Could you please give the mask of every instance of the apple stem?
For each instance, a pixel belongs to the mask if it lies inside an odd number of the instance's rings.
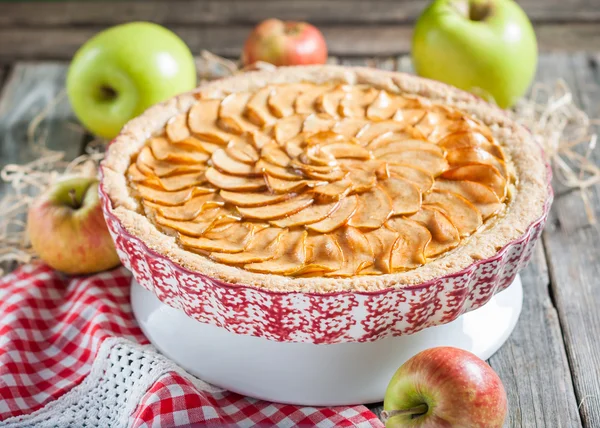
[[[77,209],[81,206],[80,205],[76,198],[76,190],[74,189],[70,189],[68,193],[70,198],[71,198],[72,208]]]
[[[409,415],[414,417],[423,415],[427,413],[429,408],[427,404],[424,403],[409,409],[395,410],[383,410],[381,413],[381,418],[384,424],[391,418],[395,416],[402,415]]]
[[[493,6],[493,2],[489,0],[481,0],[479,1],[475,1],[470,3],[469,8],[469,19],[473,21],[484,21],[492,12]]]
[[[103,100],[109,101],[114,100],[117,96],[117,92],[111,87],[104,85],[103,84],[100,88],[101,96]]]

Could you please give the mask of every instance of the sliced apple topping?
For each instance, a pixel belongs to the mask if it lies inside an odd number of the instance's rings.
[[[368,240],[361,231],[353,227],[346,226],[335,231],[334,236],[342,250],[344,260],[341,268],[335,271],[324,274],[327,276],[335,276],[344,277],[353,276],[359,273],[363,270],[373,265],[373,252]]]
[[[416,150],[406,150],[404,151],[387,153],[378,157],[381,159],[387,161],[392,164],[406,164],[417,167],[430,173],[431,175],[436,176],[448,169],[448,163],[444,157],[430,151]]]
[[[316,98],[316,105],[319,112],[324,113],[332,117],[338,117],[340,103],[347,94],[347,91],[351,88],[347,85],[339,85],[327,92],[326,92]]]
[[[282,118],[293,115],[295,112],[295,101],[299,94],[311,88],[313,85],[306,83],[295,83],[297,84],[278,85],[270,94],[267,102],[272,114],[278,118]]]
[[[157,206],[157,210],[165,219],[187,221],[196,219],[201,213],[224,205],[224,201],[215,193],[209,193],[211,194],[198,195],[193,197],[182,205],[169,207]]]
[[[475,164],[486,164],[494,166],[504,178],[508,177],[507,169],[505,163],[488,152],[478,147],[454,149],[448,151],[446,158],[451,166],[457,166]]]
[[[345,179],[337,181],[324,185],[315,187],[313,193],[318,200],[322,201],[336,201],[344,198],[352,188],[352,183],[349,179]]]
[[[214,186],[221,189],[235,191],[257,191],[266,188],[266,184],[264,178],[260,177],[252,178],[254,177],[241,177],[222,173],[215,168],[209,167],[205,174],[206,179]]]
[[[138,155],[136,161],[136,165],[140,172],[148,176],[163,177],[178,174],[204,171],[207,167],[203,164],[185,164],[173,163],[166,161],[160,161],[155,159],[149,146],[145,146]]]
[[[222,144],[227,144],[236,137],[222,130],[218,126],[218,116],[221,100],[215,99],[203,99],[197,101],[192,107],[188,114],[188,126],[193,133],[200,138],[213,143]]]
[[[474,147],[479,147],[501,160],[506,159],[500,146],[492,142],[484,135],[482,133],[468,130],[470,131],[459,131],[450,133],[437,143],[438,146],[444,148],[445,150],[460,149]]]
[[[303,178],[302,174],[297,173],[295,170],[289,167],[287,168],[281,167],[271,163],[263,159],[262,159],[257,162],[256,167],[258,170],[262,171],[269,176],[279,178],[285,180],[298,181]]]
[[[269,205],[256,207],[238,207],[238,210],[243,217],[248,219],[271,220],[289,216],[305,208],[313,203],[313,198],[308,195],[302,195],[285,201]]]
[[[307,116],[303,124],[302,132],[307,133],[308,135],[330,130],[336,122],[332,119],[323,115],[319,115],[313,114],[308,116]]]
[[[426,141],[426,137],[421,134],[411,127],[406,127],[399,131],[389,132],[385,132],[374,138],[368,143],[368,149],[373,150],[377,149],[391,143],[407,140],[411,140]]]
[[[316,204],[314,203],[303,209],[282,219],[270,221],[270,223],[278,227],[286,228],[287,227],[295,227],[318,222],[326,218],[335,210],[339,207],[340,203],[338,202],[331,202],[329,203]]]
[[[368,150],[363,147],[356,144],[348,143],[335,143],[324,146],[322,150],[327,152],[336,158],[368,159],[371,158],[371,154]]]
[[[199,163],[206,162],[208,156],[206,153],[194,150],[188,150],[184,147],[186,146],[170,144],[166,138],[160,137],[155,137],[150,140],[150,146],[154,155],[157,160],[164,160],[183,163]]]
[[[141,172],[136,163],[132,163],[128,168],[127,174],[127,178],[131,181],[136,182],[144,181],[150,178],[154,178],[154,176],[152,175],[147,175]]]
[[[290,163],[291,159],[281,148],[278,144],[274,142],[270,142],[263,146],[261,150],[261,157],[267,161],[275,165],[282,167],[287,167]]]
[[[314,113],[318,113],[319,110],[317,108],[315,102],[317,98],[324,93],[330,91],[332,88],[328,85],[313,85],[297,96],[295,101],[294,106],[296,113],[301,114],[305,114],[309,115]]]
[[[165,128],[166,134],[168,138],[171,142],[178,142],[184,140],[190,136],[190,132],[187,125],[187,115],[183,114],[174,117],[169,120]]]
[[[484,220],[501,211],[504,207],[497,195],[488,187],[480,183],[468,181],[437,180],[434,186],[434,189],[444,190],[455,193],[463,197],[477,207],[482,214]]]
[[[224,253],[238,253],[243,251],[249,244],[252,237],[254,226],[248,223],[234,223],[231,227],[227,228],[227,234],[220,233],[215,235],[219,236],[201,237],[197,238],[184,235],[179,235],[179,240],[183,246],[188,248],[210,252],[216,251]]]
[[[387,154],[400,152],[409,150],[416,151],[422,150],[431,152],[441,157],[444,155],[443,150],[435,144],[420,140],[410,139],[390,142],[387,144],[379,144],[379,147],[373,150],[373,154],[377,157],[382,157]]]
[[[279,250],[277,255],[273,259],[257,263],[252,263],[245,265],[245,269],[256,272],[286,275],[292,275],[301,270],[305,263],[306,259],[306,248],[305,243],[308,233],[304,230],[288,230],[282,237],[278,246]]]
[[[351,141],[357,134],[360,130],[370,123],[368,119],[353,117],[348,117],[337,121],[331,129],[334,133],[343,137],[344,137],[342,141]]]
[[[170,191],[175,191],[180,190],[191,187],[198,186],[205,183],[204,173],[202,172],[200,173],[194,173],[171,176],[170,177],[156,178],[159,182],[161,187],[165,190]]]
[[[356,211],[358,207],[358,198],[356,195],[352,195],[341,200],[339,207],[335,210],[326,218],[318,222],[307,225],[307,228],[316,232],[323,233],[329,233],[347,224],[349,219]]]
[[[290,193],[274,194],[238,192],[233,192],[225,190],[221,190],[220,195],[223,200],[238,207],[259,207],[284,201],[294,195]]]
[[[233,142],[227,145],[226,151],[229,156],[238,161],[251,165],[257,162],[260,158],[259,154],[253,146],[246,142]]]
[[[285,233],[283,229],[279,229],[274,227],[269,227],[255,233],[250,242],[243,252],[233,253],[227,253],[219,251],[210,253],[210,257],[214,260],[223,263],[235,265],[261,262],[272,259],[276,254],[281,238]]]
[[[301,131],[305,120],[305,116],[299,115],[293,115],[280,120],[273,126],[275,139],[279,143],[284,143],[290,140],[298,135]]]
[[[406,108],[397,110],[392,119],[400,125],[404,127],[416,125],[426,114],[427,110],[420,108]]]
[[[429,231],[432,238],[425,248],[425,258],[432,258],[444,253],[456,247],[460,242],[460,236],[458,231],[452,222],[442,213],[438,210],[425,207],[408,219],[416,221],[424,225]]]
[[[251,96],[246,106],[246,115],[255,125],[262,127],[271,126],[277,122],[277,118],[271,114],[267,101],[269,97],[274,90],[274,86],[266,86],[255,93]]]
[[[227,154],[226,150],[220,149],[213,153],[211,158],[212,166],[224,173],[239,176],[257,176],[261,175],[261,170],[256,166],[237,161]]]
[[[392,202],[386,192],[379,187],[375,187],[369,191],[358,195],[359,201],[358,208],[348,221],[349,226],[364,229],[376,229],[382,226],[392,213]]]
[[[305,242],[306,254],[306,260],[303,268],[295,274],[305,276],[319,274],[321,275],[328,272],[336,271],[342,268],[344,261],[343,253],[338,242],[331,236],[327,234],[321,235],[308,235]]]
[[[391,218],[387,223],[388,227],[400,234],[393,245],[391,253],[391,269],[393,272],[413,269],[426,263],[425,250],[426,246],[431,240],[431,235],[426,227],[415,221],[399,217]]]
[[[374,265],[372,268],[372,272],[367,272],[372,274],[385,273],[391,273],[392,271],[391,255],[393,247],[399,235],[397,232],[387,227],[383,227],[366,232],[365,235],[370,245],[374,255]]]
[[[257,130],[258,128],[255,124],[247,120],[243,115],[247,104],[253,93],[248,92],[237,92],[229,95],[222,100],[218,114],[220,123],[224,129],[239,135]]]
[[[483,223],[482,215],[476,206],[463,197],[457,194],[443,190],[435,190],[424,197],[424,206],[438,209],[450,219],[459,232],[462,238],[468,236],[478,229]]]
[[[451,180],[464,180],[477,182],[487,186],[502,200],[505,198],[507,190],[507,184],[506,180],[494,166],[485,164],[475,164],[473,165],[467,165],[453,168],[445,172],[441,175],[441,178]]]
[[[432,174],[420,168],[403,164],[394,164],[392,165],[388,165],[388,169],[391,174],[396,175],[409,181],[416,185],[419,189],[421,193],[425,193],[434,185],[434,178]]]
[[[436,106],[436,107],[428,111],[415,126],[416,129],[424,134],[430,141],[435,142],[439,141],[441,137],[447,134],[448,130],[455,121],[457,117],[461,117],[455,115],[445,107],[441,106]]]
[[[164,205],[171,206],[180,205],[189,200],[193,195],[210,193],[215,191],[215,189],[197,186],[173,192],[154,189],[138,183],[136,190],[143,199],[153,202],[160,203]]]
[[[216,223],[224,224],[238,221],[239,218],[232,214],[226,209],[219,207],[215,207],[203,211],[194,218],[193,221],[189,221],[170,219],[159,214],[155,217],[158,224],[167,227],[185,235],[198,237],[201,236],[209,230]]]
[[[279,193],[284,193],[297,192],[307,187],[310,187],[311,184],[314,185],[318,184],[318,182],[307,180],[303,180],[295,181],[285,180],[275,177],[267,175],[266,180],[268,187],[272,192]]]
[[[393,215],[409,214],[417,212],[421,207],[421,194],[418,187],[409,181],[399,177],[391,176],[389,179],[382,181],[380,185],[392,201],[392,205]]]
[[[384,90],[380,90],[376,97],[366,111],[366,115],[369,119],[378,120],[384,120],[389,119],[402,107],[407,103],[405,98],[396,94],[391,94]]]
[[[375,99],[380,92],[374,88],[361,89],[353,86],[352,90],[348,91],[344,98],[340,102],[338,112],[342,117],[365,117],[365,110]]]
[[[384,134],[392,132],[399,132],[406,128],[404,124],[398,123],[394,121],[382,121],[378,122],[372,122],[367,124],[356,134],[356,138],[361,145],[366,146],[370,143],[376,138]]]

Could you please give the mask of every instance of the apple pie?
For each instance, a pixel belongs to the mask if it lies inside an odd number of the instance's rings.
[[[279,291],[329,292],[346,290],[370,291],[421,283],[457,271],[492,255],[525,232],[529,225],[542,216],[548,196],[547,172],[541,150],[527,131],[510,120],[503,111],[450,86],[408,75],[371,69],[330,66],[308,66],[253,72],[215,81],[152,108],[128,124],[110,146],[103,167],[103,190],[111,200],[113,213],[128,232],[142,240],[153,251],[186,268],[231,284],[242,284]]]

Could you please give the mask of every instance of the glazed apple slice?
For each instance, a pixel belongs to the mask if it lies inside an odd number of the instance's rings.
[[[248,92],[238,92],[227,95],[221,102],[218,114],[221,126],[228,131],[240,135],[257,130],[259,128],[243,116],[247,104],[253,93]]]
[[[282,202],[264,206],[256,207],[238,207],[238,210],[243,217],[251,219],[270,220],[279,219],[299,212],[313,203],[313,198],[309,195],[301,195]]]
[[[342,180],[346,176],[346,172],[345,172],[338,168],[333,169],[329,172],[325,173],[316,171],[314,168],[310,168],[307,166],[303,169],[303,173],[308,177],[315,180],[319,181],[323,181],[332,182]]]
[[[366,232],[365,235],[372,249],[374,256],[374,264],[370,270],[364,271],[361,273],[371,274],[392,273],[391,256],[393,246],[399,236],[398,232],[385,227],[380,228]]]
[[[448,129],[454,124],[455,120],[454,113],[443,106],[437,106],[433,109],[430,109],[420,121],[415,126],[415,128],[424,134],[429,141],[437,142],[448,133]]]
[[[474,147],[478,147],[486,151],[501,160],[505,159],[502,149],[499,145],[491,143],[485,135],[479,132],[469,130],[467,131],[459,131],[450,133],[437,143],[439,147],[446,149],[444,150],[460,149]]]
[[[214,152],[211,158],[212,166],[224,173],[237,176],[250,177],[260,176],[262,173],[259,168],[236,160],[228,155],[225,150],[221,149]]]
[[[311,85],[308,89],[298,95],[295,100],[294,106],[296,113],[301,114],[305,114],[309,115],[318,112],[315,102],[318,97],[324,93],[329,91],[333,88],[329,85]]]
[[[445,138],[448,134],[458,132],[476,132],[484,135],[486,139],[491,142],[495,140],[494,139],[490,128],[474,118],[463,114],[451,124],[446,130],[447,134],[442,136],[440,137]]]
[[[256,167],[257,170],[262,171],[269,176],[274,177],[285,180],[294,181],[298,181],[303,179],[302,175],[291,168],[286,168],[278,166],[269,162],[264,159],[262,159],[257,162]]]
[[[402,124],[394,121],[385,120],[387,121],[373,122],[366,125],[356,134],[356,138],[361,145],[366,146],[370,143],[376,138],[384,134],[392,132],[398,132],[402,131],[406,126]]]
[[[318,222],[326,218],[339,207],[340,203],[338,202],[332,202],[319,204],[314,203],[296,213],[280,219],[271,221],[270,223],[281,228],[302,226],[308,224]]]
[[[434,185],[434,177],[429,172],[409,165],[399,164],[395,164],[393,165],[387,165],[388,169],[391,175],[395,175],[409,181],[417,186],[422,194],[426,192]]]
[[[304,266],[295,275],[309,275],[320,274],[340,270],[343,264],[344,260],[342,251],[337,241],[331,236],[326,233],[321,235],[308,235],[305,242],[306,256],[306,260]]]
[[[274,142],[270,142],[263,146],[261,150],[261,157],[265,160],[277,166],[285,168],[290,164],[290,158],[282,148],[278,144]]]
[[[246,106],[246,114],[250,121],[256,125],[263,128],[265,127],[274,125],[278,121],[276,117],[272,115],[267,104],[267,101],[269,97],[274,90],[274,86],[270,85],[259,90],[252,95]]]
[[[187,114],[181,114],[176,116],[175,116],[168,121],[166,125],[166,134],[168,138],[171,142],[178,142],[184,140],[191,136],[190,131],[187,125]]]
[[[377,186],[370,190],[358,195],[359,201],[358,208],[348,221],[348,225],[354,227],[362,229],[375,229],[382,226],[392,213],[392,203],[387,193]]]
[[[259,150],[266,144],[272,141],[272,137],[266,133],[264,133],[269,131],[268,130],[264,132],[258,131],[251,132],[247,134],[248,142],[252,144],[255,148]]]
[[[444,157],[430,151],[416,150],[405,150],[405,151],[389,153],[379,156],[379,159],[384,160],[392,164],[406,164],[415,166],[430,173],[431,175],[436,176],[448,169],[448,163]]]
[[[432,238],[425,248],[425,258],[432,258],[444,253],[456,247],[460,242],[460,236],[458,231],[451,221],[442,213],[435,209],[430,209],[425,207],[415,214],[408,218],[411,220],[416,221],[424,225],[429,231]]]
[[[373,149],[373,153],[376,157],[380,157],[390,153],[395,153],[409,150],[428,151],[433,153],[440,157],[443,157],[444,153],[442,149],[435,144],[420,140],[412,139],[407,139],[400,141],[391,141],[386,144],[382,144],[380,143],[378,148]]]
[[[303,189],[307,187],[314,187],[318,185],[323,185],[327,182],[322,182],[310,180],[306,180],[294,181],[284,180],[274,177],[268,175],[265,177],[269,189],[275,193],[285,193],[296,192]]]
[[[385,120],[389,119],[400,109],[407,103],[405,98],[396,94],[391,94],[385,90],[381,90],[366,111],[366,116],[372,120]]]
[[[314,188],[313,193],[315,197],[319,200],[324,202],[331,201],[335,201],[339,200],[343,198],[348,194],[351,189],[352,185],[351,181],[346,179],[342,179],[322,186],[318,186]]]
[[[332,130],[334,133],[343,137],[342,141],[352,141],[359,131],[367,125],[370,121],[363,118],[351,117],[347,117],[349,118],[344,118],[336,122],[332,128]]]
[[[301,131],[303,127],[306,116],[300,115],[294,115],[283,118],[277,121],[273,128],[274,136],[276,141],[281,144],[286,142],[297,136]]]
[[[337,229],[333,234],[343,253],[343,263],[340,269],[325,274],[325,276],[348,277],[353,276],[373,265],[374,255],[368,240],[361,231],[353,227],[345,227]]]
[[[290,193],[274,194],[239,192],[233,192],[225,190],[221,190],[220,193],[221,198],[225,201],[239,207],[256,207],[268,205],[281,202],[287,200],[294,195]]]
[[[262,262],[271,259],[275,256],[284,230],[272,227],[261,230],[254,234],[249,244],[242,252],[236,253],[211,252],[210,257],[215,261],[227,264],[241,264]]]
[[[371,154],[368,150],[361,146],[356,144],[348,143],[333,143],[335,144],[330,144],[323,147],[322,150],[327,152],[336,158],[344,158],[361,159],[365,160],[371,158]]]
[[[292,275],[302,269],[306,259],[306,254],[305,243],[308,233],[304,230],[292,230],[284,232],[278,246],[278,254],[272,259],[258,263],[245,264],[245,269],[255,272],[276,274],[283,275]]]
[[[458,194],[466,199],[478,208],[482,215],[484,220],[494,215],[503,209],[504,207],[497,195],[488,187],[480,183],[468,181],[437,180],[434,186],[434,189],[444,190]]]
[[[425,196],[424,201],[424,207],[437,209],[447,216],[458,230],[461,237],[468,236],[479,228],[483,223],[482,215],[476,206],[460,195],[450,192],[442,190],[434,190]]]
[[[391,253],[391,270],[395,272],[413,269],[426,263],[425,252],[426,245],[431,241],[431,235],[426,227],[415,221],[400,217],[394,217],[386,223],[388,227],[400,234],[393,245]]]
[[[202,164],[181,164],[164,161],[160,161],[155,159],[149,146],[145,146],[138,155],[136,159],[136,165],[140,172],[148,176],[155,176],[162,177],[181,173],[200,172],[205,170],[206,166]]]
[[[362,118],[365,117],[367,108],[376,98],[379,92],[377,89],[371,87],[363,88],[355,86],[343,97],[339,104],[338,113],[343,117],[358,117]]]
[[[141,172],[136,163],[132,163],[128,168],[127,173],[127,177],[129,181],[136,182],[141,182],[150,179],[156,178],[151,170],[147,170],[151,175],[147,175]]]
[[[467,165],[454,168],[444,172],[440,177],[444,179],[459,181],[466,180],[480,183],[488,187],[497,195],[500,200],[504,200],[507,189],[507,184],[506,180],[494,166],[485,164],[477,164],[473,165]]]
[[[180,163],[204,163],[208,160],[209,156],[204,152],[196,150],[188,150],[185,146],[181,145],[170,144],[168,140],[162,137],[154,137],[149,142],[154,158],[158,160],[163,160]]]
[[[329,131],[335,125],[336,121],[327,116],[319,114],[312,114],[307,116],[303,123],[302,132],[303,132],[309,135],[314,134],[325,131]]]
[[[257,151],[253,146],[246,142],[231,142],[225,149],[228,155],[232,158],[236,160],[247,164],[252,165],[258,161],[260,157]]]
[[[419,138],[419,134],[414,129],[410,127],[406,127],[399,131],[389,132],[385,132],[376,137],[371,140],[367,146],[368,149],[373,150],[377,149],[391,143],[408,140],[412,140],[425,141],[425,137]]]
[[[227,229],[227,234],[220,234],[220,239],[213,235],[212,239],[205,237],[189,237],[185,235],[180,235],[179,240],[182,245],[188,249],[201,250],[207,252],[211,252],[218,251],[224,253],[238,253],[243,251],[249,244],[252,238],[252,225],[247,223],[241,223],[237,222]]]
[[[306,153],[300,155],[299,160],[304,163],[319,166],[333,167],[339,165],[334,155],[332,155],[329,151],[325,151],[319,144],[314,146],[310,146],[307,148]]]
[[[346,96],[347,92],[351,87],[347,85],[338,85],[331,90],[320,95],[316,100],[316,107],[320,113],[324,113],[331,117],[338,117],[339,107],[341,100]]]
[[[299,94],[311,88],[314,85],[307,83],[296,83],[292,84],[276,86],[274,90],[270,94],[267,101],[270,110],[273,115],[278,118],[282,118],[290,116],[295,113],[295,101]]]
[[[369,170],[355,169],[351,169],[346,176],[346,180],[350,181],[351,185],[351,193],[361,193],[369,191],[376,186],[377,182],[377,178],[373,172]]]
[[[477,147],[473,147],[469,148],[453,149],[447,152],[446,158],[451,166],[458,166],[476,164],[486,164],[494,166],[501,174],[504,178],[508,177],[507,169],[505,163],[481,148]]]
[[[392,211],[393,215],[409,214],[417,212],[421,207],[421,193],[416,185],[409,181],[396,176],[391,176],[389,179],[380,181],[381,188],[386,192],[392,202]]]
[[[209,167],[205,173],[206,179],[214,186],[221,189],[235,191],[254,191],[263,190],[267,186],[263,177],[241,177],[222,173],[215,168]]]
[[[403,127],[414,126],[425,116],[426,112],[427,111],[420,107],[413,108],[406,108],[398,109],[394,114],[392,118],[393,120]]]
[[[192,221],[176,220],[167,218],[159,214],[155,216],[155,221],[160,225],[171,229],[188,236],[198,237],[203,235],[216,221],[227,222],[233,222],[238,221],[239,218],[233,215],[227,210],[220,207],[212,208],[203,211]]]
[[[328,216],[321,221],[306,225],[307,228],[316,232],[323,233],[329,233],[347,224],[349,219],[356,211],[358,207],[358,198],[356,195],[352,195],[341,200],[339,207]]]
[[[224,205],[224,201],[219,198],[218,194],[214,193],[209,194],[199,195],[193,197],[182,205],[174,207],[165,207],[159,206],[156,208],[160,215],[167,219],[185,221],[195,220],[201,213]]]
[[[237,137],[222,130],[217,126],[218,116],[221,100],[215,99],[200,99],[193,105],[188,114],[188,125],[193,134],[200,138],[216,144],[226,144]]]
[[[192,198],[195,195],[211,193],[215,191],[214,189],[196,186],[173,192],[158,190],[141,184],[137,184],[136,189],[141,197],[146,200],[168,206],[173,206],[180,205]]]
[[[204,172],[194,173],[178,175],[157,179],[163,189],[170,192],[198,186],[205,183]]]
[[[222,148],[223,146],[219,144],[212,143],[198,139],[198,138],[192,136],[173,144],[175,145],[184,147],[184,149],[188,150],[194,150],[205,153],[209,155],[215,151]]]

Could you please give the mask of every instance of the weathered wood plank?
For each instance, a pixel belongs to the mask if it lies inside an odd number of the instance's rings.
[[[9,62],[18,59],[69,59],[81,44],[103,28],[102,27],[46,28],[1,27],[0,32],[0,61]],[[359,25],[324,25],[320,27],[326,37],[331,55],[343,56],[390,56],[409,52],[412,33],[412,25],[394,25],[360,26]],[[193,53],[197,54],[204,48],[214,53],[230,57],[239,57],[244,41],[252,27],[248,25],[233,25],[229,26],[173,26],[172,29],[186,41]],[[541,24],[536,27],[540,51],[565,50],[594,50],[600,45],[600,25],[593,23],[582,23],[578,24]]]
[[[84,6],[79,2],[61,1],[33,3],[27,2],[14,2],[3,5],[0,17],[0,25],[24,26],[110,25],[137,20],[145,20],[166,24],[229,24],[254,23],[267,18],[274,17],[293,20],[307,20],[318,24],[327,23],[402,23],[413,22],[427,4],[421,0],[329,0],[325,2],[318,0],[296,0],[292,3],[281,0],[214,0],[192,1],[188,0],[156,1],[121,1],[108,9],[104,1],[87,1]],[[521,5],[532,20],[546,22],[591,21],[600,19],[600,8],[590,0],[519,0]]]
[[[591,225],[586,213],[586,208],[579,192],[575,191],[562,194],[556,198],[544,236],[545,247],[548,258],[551,281],[551,287],[563,331],[567,353],[572,373],[582,421],[586,427],[600,427],[600,342],[597,338],[600,333],[600,265],[598,257],[600,250],[600,230],[598,225]],[[600,73],[598,69],[597,57],[589,57],[583,54],[578,54],[573,56],[562,56],[561,65],[555,68],[556,76],[568,76],[568,80],[575,83],[571,86],[575,100],[591,117],[600,117]],[[600,219],[600,185],[589,189],[589,206],[596,218]],[[596,164],[600,163],[600,155],[597,151],[593,156]]]

